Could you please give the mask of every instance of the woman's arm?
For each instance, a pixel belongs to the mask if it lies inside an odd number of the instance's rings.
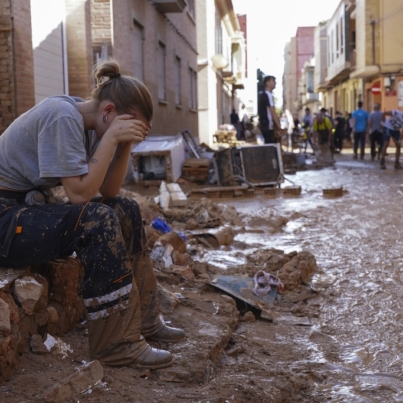
[[[126,172],[131,143],[135,141],[140,142],[144,140],[144,134],[146,130],[145,124],[138,120],[134,120],[131,115],[122,115],[115,118],[108,129],[103,136],[95,152],[88,163],[88,173],[80,176],[68,177],[61,178],[62,184],[71,203],[77,204],[89,202],[100,190],[105,197],[115,197],[123,181],[121,178]],[[115,185],[110,184],[115,182],[114,175],[117,175]]]
[[[99,190],[102,196],[107,197],[115,197],[118,193],[127,173],[128,164],[130,159],[132,144],[131,142],[125,143],[118,144],[114,155],[107,172],[104,180]]]

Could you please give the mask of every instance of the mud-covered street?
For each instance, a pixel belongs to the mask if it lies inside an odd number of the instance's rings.
[[[402,320],[401,306],[402,270],[401,236],[403,231],[399,209],[403,196],[403,172],[391,169],[381,171],[377,162],[353,161],[348,154],[337,157],[335,168],[302,171],[286,177],[302,187],[301,197],[289,197],[216,200],[236,208],[244,225],[235,226],[235,238],[231,247],[206,250],[193,259],[208,263],[210,270],[233,272],[247,265],[246,257],[270,249],[284,251],[285,256],[308,251],[315,255],[319,269],[310,281],[311,297],[299,301],[282,298],[271,308],[272,318],[255,318],[238,300],[236,308],[230,298],[209,285],[178,286],[163,284],[168,290],[181,293],[184,298],[176,308],[164,315],[165,321],[185,328],[188,340],[171,346],[159,345],[174,352],[175,364],[171,369],[156,371],[142,371],[137,369],[104,367],[105,375],[102,382],[69,402],[167,402],[171,403],[294,402],[403,402],[403,365],[401,328]],[[84,324],[62,338],[72,349],[64,357],[26,353],[17,361],[17,372],[0,390],[6,402],[32,401],[32,397],[69,375],[83,362],[90,361]],[[344,195],[338,198],[323,198],[322,188],[343,185]],[[239,323],[233,312],[240,311]]]
[[[302,372],[307,370],[319,378],[314,380],[311,401],[360,402],[392,402],[403,401],[402,354],[402,257],[401,238],[403,229],[399,211],[403,196],[402,181],[402,172],[393,170],[380,171],[377,163],[351,162],[347,156],[343,156],[336,169],[301,172],[294,179],[304,188],[301,199],[261,201],[253,202],[253,209],[248,201],[234,204],[239,211],[250,216],[266,216],[274,211],[284,216],[298,215],[286,225],[283,233],[270,235],[252,240],[287,250],[309,250],[315,255],[321,270],[313,279],[313,287],[319,291],[319,296],[308,304],[318,306],[319,312],[304,340],[288,340],[299,344],[298,348],[303,359],[295,363]],[[320,187],[341,184],[347,192],[341,199],[323,199]]]

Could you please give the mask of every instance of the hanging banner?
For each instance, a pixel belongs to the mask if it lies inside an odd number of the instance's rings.
[[[398,84],[398,107],[403,107],[403,81],[400,81]]]

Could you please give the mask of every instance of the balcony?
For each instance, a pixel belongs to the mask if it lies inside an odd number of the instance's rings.
[[[318,94],[314,93],[306,93],[305,96],[305,104],[317,102],[319,101]]]
[[[332,86],[338,84],[342,81],[348,79],[351,71],[351,65],[350,61],[345,61],[341,60],[336,63],[334,63],[327,68],[327,73],[325,77],[325,81],[327,86]]]
[[[181,13],[185,8],[187,4],[186,0],[153,0],[154,3],[157,9],[161,12],[165,14],[166,13]]]

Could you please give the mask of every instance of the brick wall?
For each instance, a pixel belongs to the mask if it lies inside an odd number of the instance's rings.
[[[87,0],[66,0],[66,23],[67,45],[68,70],[69,88],[69,94],[73,96],[78,96],[84,98],[88,97],[92,90],[93,86],[92,74],[93,56],[91,38],[91,3]]]
[[[14,72],[15,94],[16,117],[27,111],[35,105],[34,70],[33,58],[32,39],[30,1],[22,0],[12,0],[11,4],[11,8],[13,19],[13,36]]]
[[[197,71],[197,55],[196,26],[195,22],[187,12],[163,15],[159,12],[149,0],[120,0],[112,2],[113,31],[112,35],[113,49],[113,57],[118,60],[125,74],[133,75],[132,33],[134,19],[144,28],[143,56],[144,64],[144,82],[150,91],[152,96],[154,107],[154,114],[153,125],[151,133],[160,134],[175,134],[187,128],[197,137],[198,117],[197,112],[189,110],[189,96],[190,90],[189,67]],[[166,47],[165,65],[166,69],[166,99],[164,103],[158,100],[157,53],[160,40]],[[175,60],[176,55],[181,59],[181,107],[177,106],[175,100],[175,79],[176,75]],[[99,38],[103,32],[105,36],[107,28],[99,17],[93,20],[93,37],[95,29]],[[93,1],[93,5],[106,4]],[[99,28],[96,23],[100,24]]]
[[[10,0],[0,0],[0,86],[1,90],[0,95],[0,134],[10,125],[14,118],[14,92],[12,74],[13,69],[12,58],[12,44],[11,21],[11,11]]]
[[[101,52],[102,43],[106,43],[108,47],[108,56],[113,58],[113,54],[111,40],[112,35],[111,26],[111,4],[110,0],[91,0],[91,31],[92,43],[93,51],[100,54]],[[123,4],[126,3],[127,0],[121,0],[117,3]],[[118,29],[121,29],[120,23],[118,21]]]

